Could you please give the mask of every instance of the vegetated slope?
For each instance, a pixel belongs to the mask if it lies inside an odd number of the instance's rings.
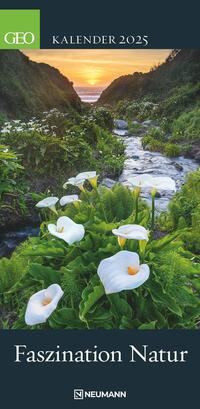
[[[131,100],[147,96],[158,99],[158,97],[161,99],[165,98],[172,89],[188,83],[196,83],[200,81],[200,50],[192,50],[185,49],[181,50],[173,50],[165,62],[147,73],[136,72],[131,75],[122,76],[114,80],[102,93],[98,101],[98,104],[112,104],[117,102],[120,100]]]
[[[76,110],[80,110],[80,99],[75,91],[71,82],[56,69],[46,64],[33,62],[21,52],[17,50],[0,50],[0,114],[9,118],[19,118],[28,117],[50,109],[55,107],[61,111],[65,111],[71,107],[75,108]]]

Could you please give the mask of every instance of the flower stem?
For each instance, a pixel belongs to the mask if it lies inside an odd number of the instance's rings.
[[[152,201],[152,213],[151,226],[152,232],[154,231],[155,223],[155,199],[156,191],[154,188],[151,193]]]
[[[83,197],[86,202],[88,202],[88,191],[83,187],[80,188],[79,186],[79,188]]]
[[[107,217],[105,211],[101,198],[100,194],[99,193],[98,188],[94,188],[95,191],[99,199],[100,207],[101,205],[102,212],[104,216],[104,218],[107,224],[108,222]]]
[[[141,191],[141,188],[139,187],[137,187],[133,192],[135,199],[135,219],[134,221],[137,225],[138,221],[139,205],[139,199]]]
[[[145,257],[145,251],[147,243],[147,241],[145,240],[139,240],[139,247],[141,260],[143,261]]]
[[[50,210],[57,215],[58,215],[58,213],[55,206],[56,205],[49,207]]]
[[[138,216],[139,202],[139,197],[137,196],[135,200],[135,221],[136,225],[138,221]]]

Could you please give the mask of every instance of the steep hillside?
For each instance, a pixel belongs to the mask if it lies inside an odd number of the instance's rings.
[[[98,104],[112,104],[121,100],[133,100],[141,97],[148,96],[156,100],[165,98],[173,88],[189,83],[197,83],[200,79],[200,50],[173,50],[170,55],[164,63],[147,73],[139,73],[137,72],[133,74],[120,77],[113,81],[102,93],[98,101]]]
[[[33,62],[21,52],[17,50],[10,50],[5,51],[1,50],[0,53],[0,114],[9,118],[20,118],[32,116],[41,112],[55,107],[61,111],[65,111],[71,106],[77,110],[80,110],[80,99],[75,91],[71,82],[56,69],[46,64]]]

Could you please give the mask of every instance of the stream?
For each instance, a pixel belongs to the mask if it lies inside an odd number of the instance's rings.
[[[29,225],[12,231],[6,232],[5,232],[1,235],[0,236],[0,257],[9,257],[17,246],[22,242],[26,240],[29,237],[38,236],[39,232],[39,227],[37,226],[33,226]]]
[[[123,183],[124,185],[131,186],[127,179],[128,177],[143,174],[150,174],[156,176],[167,176],[175,180],[177,190],[180,189],[185,180],[187,173],[197,169],[200,165],[193,159],[189,159],[182,156],[174,158],[170,158],[158,152],[153,152],[143,149],[141,136],[135,135],[126,136],[127,132],[128,131],[115,129],[114,133],[123,140],[126,148],[125,151],[126,158],[122,174],[119,178],[119,182]],[[156,199],[156,209],[158,212],[165,211],[171,198],[172,198],[175,192],[169,191],[159,191],[158,196]],[[147,200],[150,204],[149,190],[142,189],[141,196]]]

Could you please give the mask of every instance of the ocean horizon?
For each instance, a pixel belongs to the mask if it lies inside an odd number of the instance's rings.
[[[81,100],[81,101],[92,104],[96,102],[99,98],[101,93],[104,89],[104,87],[94,87],[80,86],[78,87],[74,87]]]

